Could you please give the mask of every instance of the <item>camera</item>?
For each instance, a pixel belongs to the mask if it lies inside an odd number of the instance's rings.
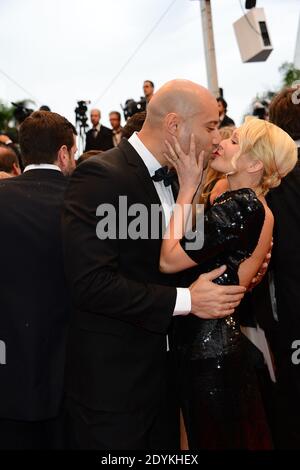
[[[77,106],[75,109],[76,124],[79,123],[81,128],[82,127],[84,128],[88,127],[87,122],[88,118],[86,113],[87,113],[88,108],[87,107],[88,104],[90,104],[90,101],[84,101],[82,100],[77,102]]]
[[[146,110],[146,98],[141,96],[140,101],[136,101],[131,98],[131,99],[126,100],[124,108],[121,104],[121,107],[123,111],[126,122],[128,118],[135,114]]]
[[[14,117],[14,118],[18,124],[20,124],[29,116],[33,113],[33,110],[28,108],[27,108],[21,104],[20,104],[12,102],[11,103],[15,108],[13,113]]]

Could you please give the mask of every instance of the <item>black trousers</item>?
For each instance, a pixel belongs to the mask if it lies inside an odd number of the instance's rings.
[[[104,411],[94,410],[88,408],[70,398],[67,399],[67,407],[70,435],[70,448],[75,449],[114,450],[171,450],[178,451],[180,447],[180,435],[179,412],[178,396],[175,379],[176,375],[172,355],[168,354],[168,366],[166,370],[166,393],[162,396],[158,406],[145,408],[132,412],[116,413]]]
[[[0,450],[46,450],[63,449],[65,446],[65,416],[62,415],[54,419],[34,422],[0,419]]]
[[[152,408],[140,410],[128,413],[115,413],[111,412],[91,410],[69,398],[67,402],[69,416],[70,430],[70,447],[74,450],[78,449],[83,450],[156,450],[179,449],[179,440],[174,439],[174,432],[169,430],[161,414],[157,413],[157,409]]]

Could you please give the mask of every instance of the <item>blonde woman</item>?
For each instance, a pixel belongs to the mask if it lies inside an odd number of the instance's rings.
[[[220,173],[220,172],[213,169],[209,164],[206,174],[205,181],[199,201],[200,204],[204,204],[205,208],[208,209],[211,205],[211,203],[217,195],[216,191],[220,191],[220,189],[222,193],[222,188],[227,189],[227,182],[224,174]],[[232,135],[235,129],[235,126],[227,126],[219,129],[219,133],[221,137],[221,140],[229,139]],[[215,188],[216,183],[217,187]]]
[[[272,238],[273,216],[265,201],[265,196],[269,189],[278,186],[282,178],[293,169],[297,161],[297,151],[295,143],[283,130],[265,121],[250,118],[228,139],[221,141],[210,167],[227,176],[229,190],[217,197],[212,207],[204,214],[204,241],[201,250],[191,243],[192,232],[185,234],[188,214],[181,210],[184,205],[191,203],[202,176],[201,156],[195,156],[195,143],[192,135],[189,154],[184,154],[175,138],[173,147],[169,143],[167,157],[178,172],[180,188],[175,209],[169,225],[169,229],[162,245],[160,263],[162,272],[179,272],[195,266],[199,274],[223,265],[227,265],[227,271],[215,281],[219,284],[240,284],[247,287],[263,262]],[[178,356],[181,406],[190,449],[268,449],[272,446],[254,370],[251,364],[251,355],[253,346],[241,332],[237,314],[225,318],[213,320],[203,320],[190,316],[180,319],[175,330],[175,346]]]

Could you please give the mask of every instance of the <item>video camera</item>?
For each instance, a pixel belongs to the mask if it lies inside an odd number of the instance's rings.
[[[87,105],[91,103],[90,101],[84,101],[82,100],[77,102],[77,106],[75,109],[76,124],[79,123],[80,125],[80,127],[84,128],[88,127],[87,122],[88,118],[86,112],[87,114],[88,107],[87,109]]]
[[[136,101],[131,98],[131,99],[126,100],[124,108],[121,104],[121,106],[126,122],[128,118],[135,114],[146,110],[146,99],[145,97],[141,97],[140,101]]]
[[[20,124],[29,116],[34,112],[34,110],[27,108],[21,104],[20,104],[12,102],[11,103],[15,108],[14,113],[14,117],[18,124]]]

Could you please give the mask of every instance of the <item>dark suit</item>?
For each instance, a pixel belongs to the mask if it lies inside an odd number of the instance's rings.
[[[96,235],[97,223],[102,219],[96,216],[97,207],[104,203],[113,204],[119,217],[118,202],[119,195],[128,195],[128,206],[137,203],[144,204],[149,210],[151,204],[160,205],[160,201],[145,164],[130,144],[124,138],[118,147],[88,160],[78,167],[73,174],[66,194],[63,230],[66,270],[74,303],[74,310],[69,337],[67,365],[67,395],[93,412],[85,413],[85,420],[96,424],[97,420],[109,423],[108,428],[99,426],[99,432],[92,442],[80,445],[102,448],[143,448],[151,446],[149,432],[164,394],[166,369],[166,334],[171,322],[176,299],[176,277],[160,273],[158,269],[161,243],[161,239],[139,239],[99,240]],[[141,434],[137,439],[135,433]]]
[[[253,309],[260,324],[264,329],[274,354],[280,397],[280,402],[277,408],[281,408],[280,424],[276,427],[281,431],[278,438],[279,446],[284,447],[295,447],[300,448],[300,434],[298,428],[300,416],[299,396],[300,392],[300,364],[292,364],[292,355],[294,351],[292,344],[294,340],[300,340],[300,253],[299,249],[300,231],[300,152],[298,148],[298,162],[296,166],[282,181],[279,187],[275,188],[268,193],[266,199],[274,215],[274,243],[270,267],[274,277],[278,322],[273,317],[267,277],[253,291]]]
[[[225,115],[222,121],[221,120],[218,127],[220,128],[228,126],[235,126],[235,123],[229,116]]]
[[[272,266],[274,271],[276,295],[279,321],[286,334],[290,335],[290,339],[300,339],[300,316],[299,312],[300,300],[300,273],[299,269],[300,263],[300,252],[299,248],[300,232],[300,161],[298,157],[298,162],[296,166],[282,181],[279,187],[271,190],[267,196],[268,204],[272,211],[275,219],[274,232],[274,246],[272,254]],[[298,151],[299,156],[300,158],[300,151]]]
[[[94,129],[90,129],[86,134],[86,144],[85,151],[94,150],[101,150],[103,151],[108,150],[114,147],[112,130],[102,125],[100,127],[100,131],[95,135]]]
[[[66,329],[69,315],[69,305],[63,267],[60,220],[63,197],[66,186],[66,179],[60,171],[43,169],[27,171],[19,177],[0,180],[0,224],[1,258],[0,283],[1,288],[0,303],[0,339],[5,343],[6,355],[6,364],[0,364],[0,447],[3,442],[2,432],[6,433],[6,426],[2,420],[13,420],[27,422],[38,422],[54,419],[59,415],[62,403]],[[22,423],[24,437],[30,427],[25,427]],[[22,432],[18,429],[11,433],[17,438],[17,434]],[[40,445],[46,446],[45,442]]]

